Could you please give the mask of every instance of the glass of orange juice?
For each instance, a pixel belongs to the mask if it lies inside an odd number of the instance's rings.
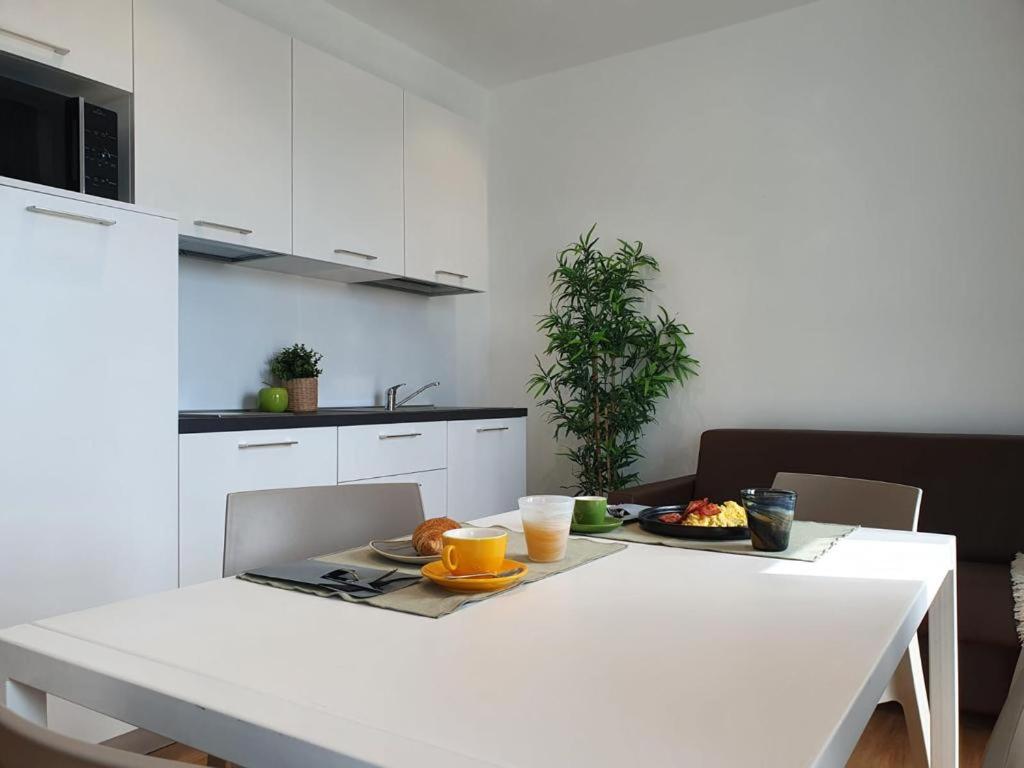
[[[519,506],[529,558],[536,562],[555,562],[564,558],[572,519],[574,501],[573,497],[552,495],[525,496],[519,499]]]

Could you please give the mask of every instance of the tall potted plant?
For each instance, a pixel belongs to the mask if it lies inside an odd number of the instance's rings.
[[[629,243],[619,239],[617,251],[607,255],[597,248],[596,225],[557,255],[557,268],[551,273],[552,297],[548,313],[541,317],[537,326],[547,339],[546,363],[537,357],[538,371],[529,379],[528,390],[548,412],[547,420],[554,425],[554,439],[569,438],[571,442],[562,454],[572,461],[576,486],[582,494],[601,495],[637,482],[639,475],[629,469],[641,455],[638,444],[645,427],[654,420],[658,401],[668,395],[671,388],[697,373],[699,362],[687,353],[686,337],[692,333],[661,305],[651,317],[643,311],[648,275],[660,268],[656,259],[644,252],[642,242]]]
[[[282,383],[288,392],[288,410],[294,412],[309,412],[316,411],[318,406],[318,377],[324,372],[319,365],[323,355],[299,343],[282,349],[270,361],[270,373]]]

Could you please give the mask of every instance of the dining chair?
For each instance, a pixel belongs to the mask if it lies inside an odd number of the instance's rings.
[[[878,481],[800,473],[778,472],[772,487],[795,491],[797,495],[796,519],[916,532],[922,495],[921,488]],[[918,638],[915,633],[879,702],[897,701],[902,708],[910,742],[910,757],[914,765],[926,768],[930,765],[930,714]]]
[[[0,768],[25,768],[29,766],[44,766],[48,768],[169,768],[182,765],[176,762],[132,753],[76,740],[35,724],[17,715],[5,707],[0,706]]]
[[[253,568],[319,556],[366,544],[369,540],[409,535],[424,518],[419,486],[415,483],[375,483],[308,487],[231,493],[227,496],[223,576],[233,576]]]

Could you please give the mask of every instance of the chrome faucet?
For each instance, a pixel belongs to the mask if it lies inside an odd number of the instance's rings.
[[[427,389],[433,387],[441,385],[439,381],[433,381],[419,388],[400,401],[396,402],[398,390],[405,385],[404,383],[394,385],[386,389],[386,404],[385,409],[388,411],[393,411],[400,407]]]

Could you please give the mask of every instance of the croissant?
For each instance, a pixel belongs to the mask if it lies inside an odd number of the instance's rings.
[[[459,523],[446,517],[427,519],[416,528],[412,536],[412,543],[419,555],[426,556],[440,555],[443,547],[442,535],[446,531],[461,527]]]

